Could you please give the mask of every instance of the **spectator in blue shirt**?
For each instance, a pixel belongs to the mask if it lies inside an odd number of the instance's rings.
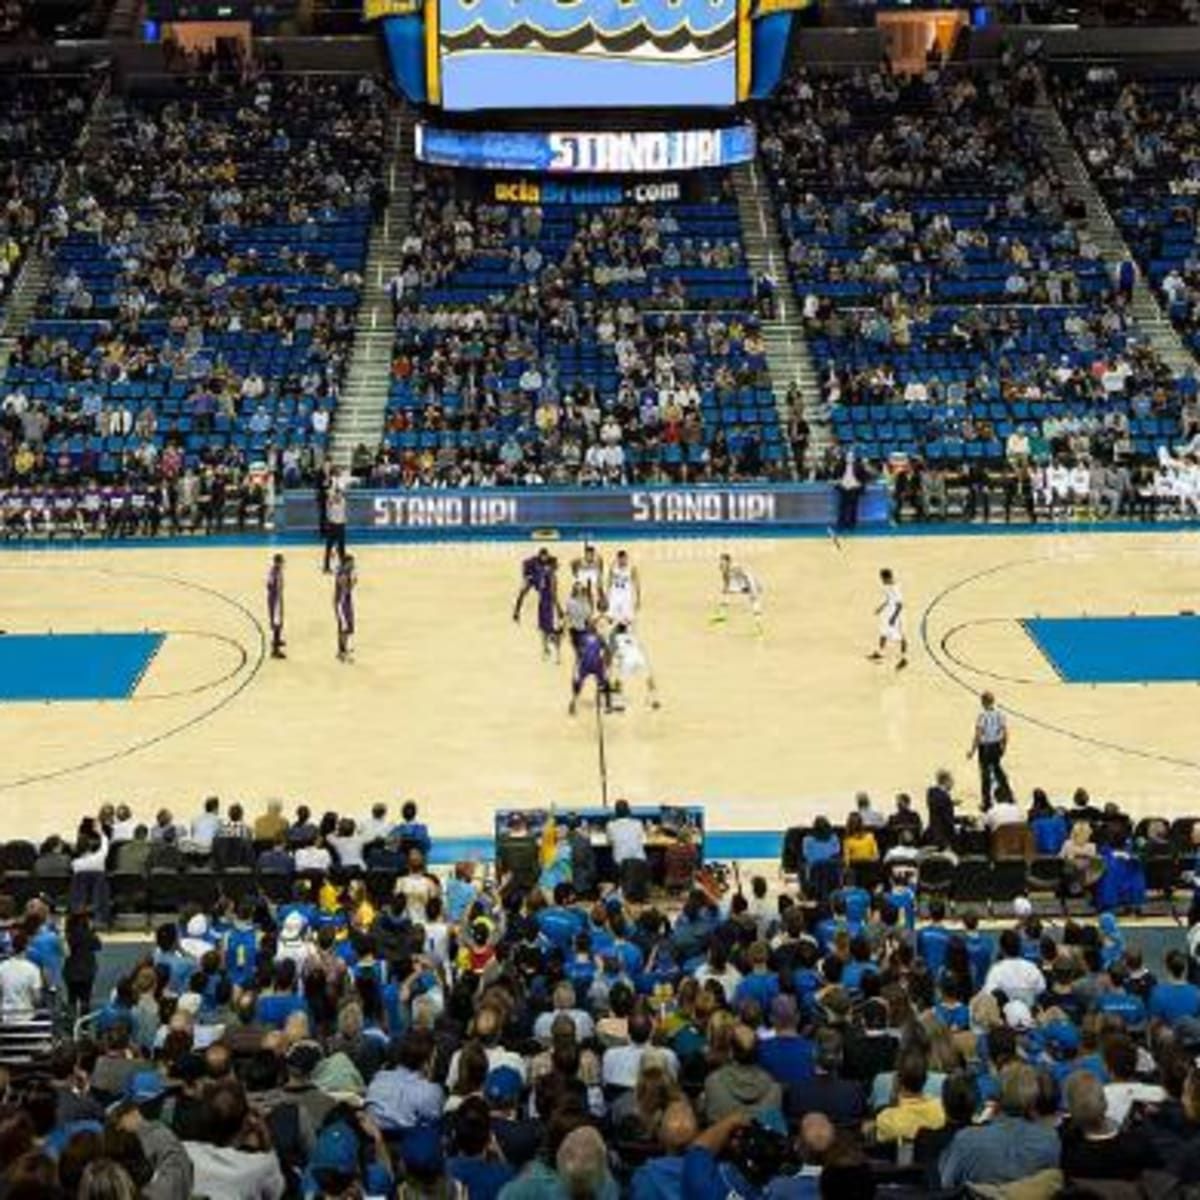
[[[1030,814],[1030,825],[1033,835],[1035,849],[1038,855],[1048,857],[1058,857],[1070,831],[1065,815],[1051,806],[1045,792],[1041,789],[1035,789]]]
[[[930,974],[936,978],[943,968],[952,933],[940,923],[945,920],[946,910],[944,901],[939,898],[933,898],[929,904],[929,913],[932,924],[919,931],[917,937],[917,953],[927,964]]]
[[[405,801],[401,811],[402,822],[396,826],[392,833],[392,837],[401,842],[406,848],[413,847],[419,849],[423,855],[428,855],[431,845],[431,839],[426,825],[417,820],[418,810],[414,801]]]
[[[369,1085],[366,1095],[366,1108],[384,1131],[402,1131],[424,1123],[438,1122],[441,1118],[445,1098],[443,1088],[428,1079],[427,1074],[433,1058],[434,1046],[432,1038],[426,1031],[413,1029],[408,1032],[390,1058],[394,1065],[378,1073]]]
[[[1150,993],[1148,1005],[1149,1016],[1173,1026],[1181,1019],[1200,1017],[1200,988],[1187,981],[1188,962],[1184,952],[1172,948],[1165,957],[1164,964],[1167,978],[1155,986]]]
[[[468,1096],[455,1112],[453,1122],[453,1138],[454,1154],[447,1160],[446,1171],[450,1179],[458,1181],[466,1188],[468,1200],[494,1200],[501,1188],[515,1177],[516,1172],[499,1153],[492,1136],[490,1111],[486,1101],[478,1096]]]
[[[807,867],[811,868],[821,863],[836,860],[840,857],[841,851],[840,840],[832,828],[827,818],[819,816],[814,823],[812,832],[804,837],[802,844],[802,856]]]
[[[773,999],[779,995],[780,989],[778,975],[768,969],[769,949],[765,942],[754,942],[748,950],[748,960],[752,970],[737,985],[734,996],[735,1004],[740,1005],[743,1001],[754,1000],[764,1012],[768,1009]]]
[[[774,1036],[760,1040],[758,1056],[760,1065],[777,1081],[786,1088],[794,1083],[812,1078],[814,1071],[814,1052],[812,1042],[799,1034],[799,1009],[795,998],[790,995],[777,995],[770,1004],[769,1014]]]
[[[962,914],[964,930],[963,936],[966,946],[975,988],[982,987],[995,957],[995,943],[991,936],[978,930],[979,916],[973,911]]]
[[[634,1173],[630,1188],[630,1200],[679,1200],[682,1196],[684,1155],[698,1134],[698,1124],[691,1104],[685,1098],[670,1103],[663,1112],[658,1131],[658,1141],[663,1153],[648,1160]]]

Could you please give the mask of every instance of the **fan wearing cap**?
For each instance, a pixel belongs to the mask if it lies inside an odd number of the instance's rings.
[[[519,1113],[523,1087],[522,1076],[510,1066],[499,1066],[488,1071],[484,1084],[483,1097],[489,1108],[491,1130],[506,1162],[519,1169],[535,1157],[541,1144],[543,1128],[540,1122],[524,1118]]]

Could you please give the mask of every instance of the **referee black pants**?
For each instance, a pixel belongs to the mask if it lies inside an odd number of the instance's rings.
[[[997,787],[1009,790],[1008,779],[1002,765],[1003,747],[1000,743],[980,744],[978,751],[980,773],[981,799],[983,808],[987,809],[991,805],[993,788]]]

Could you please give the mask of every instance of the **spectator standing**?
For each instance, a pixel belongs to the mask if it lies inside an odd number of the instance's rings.
[[[27,1021],[33,1018],[41,1001],[43,989],[43,978],[41,970],[27,958],[28,940],[24,931],[19,929],[12,934],[12,954],[0,964],[0,1023],[10,1023]]]
[[[100,940],[93,927],[87,910],[81,910],[68,915],[66,930],[67,954],[64,966],[64,981],[66,986],[68,1002],[73,1012],[79,1017],[90,1009],[93,988],[98,971],[98,955],[102,947]]]
[[[615,804],[613,817],[608,823],[606,833],[613,852],[613,858],[622,892],[631,899],[639,898],[630,894],[631,890],[639,893],[644,891],[647,862],[645,844],[645,829],[642,821],[632,816],[628,800],[618,799]]]

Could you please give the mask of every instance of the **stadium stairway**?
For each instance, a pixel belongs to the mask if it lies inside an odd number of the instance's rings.
[[[1041,143],[1052,157],[1071,195],[1085,203],[1087,212],[1087,233],[1099,248],[1104,261],[1114,267],[1120,262],[1134,258],[1106,204],[1087,171],[1056,107],[1044,94],[1032,111],[1032,121]],[[1151,346],[1177,376],[1196,369],[1196,361],[1161,307],[1156,297],[1139,270],[1132,297],[1131,311],[1139,330],[1148,338]]]
[[[348,468],[356,447],[363,443],[374,453],[382,436],[389,391],[394,328],[386,285],[401,263],[401,248],[408,231],[411,215],[411,184],[413,169],[413,120],[408,109],[396,104],[391,110],[388,133],[392,156],[388,170],[389,202],[382,221],[372,229],[350,366],[333,420],[330,458],[338,468]]]
[[[0,378],[4,375],[17,338],[34,318],[37,300],[48,284],[52,256],[42,252],[35,247],[29,253],[21,267],[0,318]],[[112,100],[107,80],[98,90],[74,148],[76,158],[88,144],[104,138],[110,125]],[[68,177],[65,171],[60,175],[54,195],[59,199],[66,193]]]
[[[790,383],[798,383],[803,400],[803,415],[810,428],[809,463],[819,462],[832,438],[828,415],[822,400],[820,384],[805,339],[795,298],[790,282],[775,209],[761,179],[757,161],[734,168],[733,178],[748,263],[755,280],[769,274],[776,282],[774,318],[763,321],[762,329],[780,424],[786,432],[792,423],[787,393]],[[794,462],[790,439],[785,437],[788,467],[793,477],[807,477],[809,464]]]

